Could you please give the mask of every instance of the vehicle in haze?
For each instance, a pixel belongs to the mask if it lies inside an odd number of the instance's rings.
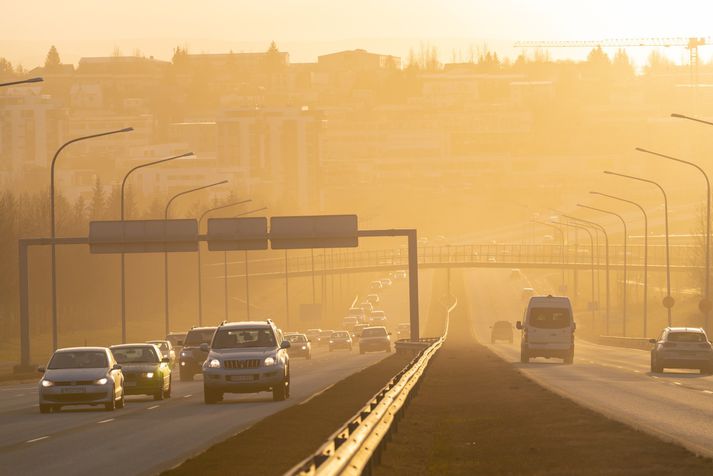
[[[89,405],[93,406],[102,405],[108,411],[124,407],[124,378],[121,367],[115,360],[109,349],[104,347],[76,347],[59,349],[55,351],[47,366],[38,368],[43,375],[39,383],[39,409],[42,414],[61,410],[61,407],[71,405]]]
[[[290,394],[290,371],[288,350],[291,346],[290,342],[284,339],[281,332],[270,319],[263,321],[250,321],[221,324],[215,332],[212,342],[201,346],[208,356],[203,366],[204,386],[204,403],[214,404],[222,400],[225,393],[253,393],[271,390],[274,402],[287,399]]]
[[[521,300],[523,303],[528,302],[535,294],[535,290],[530,287],[526,287],[522,289],[521,294]]]
[[[380,280],[381,283],[383,288],[387,288],[391,286],[393,284],[391,279],[387,278],[384,278]]]
[[[375,280],[376,281],[371,281],[369,285],[369,289],[374,290],[381,290],[383,287],[383,283],[382,285],[381,281]]]
[[[526,363],[533,357],[562,358],[565,364],[572,364],[574,355],[574,337],[576,326],[570,301],[567,297],[556,297],[549,296],[534,296],[530,299],[525,311],[523,321],[517,321],[516,328],[522,330],[521,347],[521,362]]]
[[[360,323],[357,317],[349,316],[343,318],[342,323],[342,328],[352,333],[354,326]]]
[[[508,342],[513,343],[514,338],[512,324],[508,321],[496,321],[491,327],[491,343],[495,343],[499,340]]]
[[[350,333],[346,331],[336,331],[331,334],[329,341],[329,352],[340,349],[345,349],[351,351],[353,348],[353,342]]]
[[[363,329],[359,341],[359,348],[360,354],[371,351],[378,351],[391,352],[392,348],[390,334],[384,326],[372,326]]]
[[[408,276],[408,274],[406,270],[396,270],[393,275],[394,279],[400,280],[401,279],[406,279]]]
[[[322,331],[322,329],[316,328],[311,328],[313,329],[308,329],[304,332],[310,342],[316,345],[317,344],[319,343],[319,336]]]
[[[195,374],[201,373],[203,364],[209,352],[202,350],[202,345],[210,343],[217,327],[194,327],[187,333],[184,345],[179,355],[179,377],[181,381],[192,381]]]
[[[164,357],[169,357],[169,364],[172,369],[174,365],[176,360],[176,353],[170,341],[164,340],[151,340],[146,343],[158,345],[159,349]]]
[[[311,342],[305,334],[297,333],[289,333],[284,335],[284,339],[290,342],[290,347],[288,350],[289,357],[303,357],[309,360],[312,358],[311,351]]]
[[[110,349],[117,363],[121,366],[124,377],[124,387],[125,395],[151,395],[156,400],[162,400],[171,396],[171,389],[172,385],[170,361],[169,357],[163,356],[157,345],[147,343],[145,344],[124,344],[111,346]]]
[[[713,375],[713,349],[705,331],[701,328],[675,327],[667,327],[662,332],[658,339],[650,339],[649,342],[656,345],[651,351],[651,373],[663,373],[666,368],[685,369],[698,369],[701,374]]]
[[[364,310],[360,307],[351,307],[353,308],[349,308],[347,312],[347,316],[352,317],[356,317],[359,321],[360,323],[364,323],[366,319],[366,315],[367,315]]]
[[[330,338],[334,330],[330,329],[325,329],[327,330],[322,330],[317,337],[318,339],[318,345],[321,346],[328,346]]]
[[[521,270],[517,268],[513,268],[510,272],[510,278],[513,279],[517,279],[521,277]]]
[[[387,317],[384,311],[380,310],[375,310],[370,313],[369,321],[373,326],[378,325],[387,326]]]
[[[363,310],[366,317],[368,320],[368,316],[374,311],[374,307],[371,302],[366,301],[362,301],[364,302],[359,303],[359,307]]]
[[[353,341],[356,341],[360,339],[362,331],[366,328],[372,326],[369,324],[356,324],[354,328],[352,333],[353,337]]]
[[[375,305],[379,303],[380,302],[380,298],[378,294],[372,293],[373,294],[368,294],[366,297],[366,301],[370,302],[373,305]]]
[[[175,352],[178,354],[183,346],[187,333],[185,332],[171,332],[166,336],[166,340],[170,342]]]
[[[411,334],[410,330],[411,328],[410,323],[399,323],[397,326],[397,338],[400,339],[410,339],[410,334]]]

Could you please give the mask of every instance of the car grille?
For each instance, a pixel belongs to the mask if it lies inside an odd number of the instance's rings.
[[[46,400],[60,403],[65,402],[89,402],[101,399],[106,397],[107,393],[80,393],[78,394],[65,394],[47,395],[44,397]]]
[[[85,385],[90,385],[94,384],[94,380],[86,380],[84,381],[60,381],[54,382],[55,386],[66,386]]]
[[[226,369],[251,369],[260,367],[260,359],[248,359],[246,360],[228,360],[224,361],[224,365]]]

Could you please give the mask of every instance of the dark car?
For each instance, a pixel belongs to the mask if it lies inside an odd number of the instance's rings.
[[[156,344],[123,344],[109,347],[116,361],[121,367],[124,377],[124,389],[125,395],[152,395],[156,401],[171,397],[171,375],[170,360],[168,356],[163,356]]]
[[[311,343],[305,334],[295,333],[289,333],[284,336],[285,340],[290,342],[291,346],[288,350],[288,355],[291,357],[303,357],[309,360],[312,358],[311,353]]]
[[[352,350],[352,339],[350,333],[347,331],[336,331],[331,334],[329,341],[329,352],[340,349]]]
[[[318,339],[317,344],[321,347],[330,345],[329,344],[329,343],[332,333],[333,335],[334,330],[322,330],[318,335],[317,337]]]
[[[208,351],[201,350],[201,344],[210,344],[217,327],[193,327],[187,334],[179,358],[179,375],[181,381],[192,381],[195,374],[202,373],[202,366],[207,357]]]
[[[508,321],[496,321],[491,328],[491,343],[494,343],[499,340],[504,341],[508,341],[509,343],[513,343],[513,329],[512,324]]]

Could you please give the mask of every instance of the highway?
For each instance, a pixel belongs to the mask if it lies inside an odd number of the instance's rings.
[[[665,374],[651,374],[649,366],[649,352],[597,345],[577,339],[574,366],[563,365],[559,359],[534,359],[528,364],[519,363],[519,331],[515,331],[514,344],[502,343],[490,344],[490,325],[497,320],[521,321],[524,305],[521,301],[521,289],[528,283],[520,278],[512,278],[509,270],[473,270],[465,272],[465,284],[468,294],[468,310],[474,321],[477,338],[501,357],[520,369],[523,374],[547,388],[584,406],[646,432],[680,444],[697,454],[713,457],[713,376],[701,376],[697,371],[677,371],[667,370]]]
[[[67,407],[60,412],[45,415],[38,413],[36,384],[0,385],[0,469],[0,475],[12,467],[12,474],[25,475],[63,474],[92,475],[151,475],[174,466],[214,444],[244,430],[264,418],[290,406],[304,402],[347,376],[376,363],[390,354],[379,352],[360,355],[357,350],[329,352],[322,348],[315,348],[312,360],[291,359],[291,397],[285,402],[273,402],[271,393],[246,394],[242,395],[226,394],[224,402],[214,405],[204,405],[201,375],[192,382],[181,382],[174,374],[172,398],[156,402],[150,397],[128,396],[125,409],[107,412],[99,407]],[[392,288],[382,293],[383,307],[393,321],[408,321],[407,284],[404,280],[395,282]],[[432,282],[432,272],[423,272],[421,278],[420,307],[424,318],[430,306]]]

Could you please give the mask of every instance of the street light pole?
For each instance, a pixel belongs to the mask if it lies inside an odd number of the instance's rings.
[[[643,302],[643,336],[646,337],[647,333],[647,310],[648,306],[647,302],[648,298],[648,218],[645,210],[639,203],[619,197],[595,191],[591,191],[590,194],[597,195],[609,198],[634,205],[642,212],[644,219],[644,279]]]
[[[640,148],[636,148],[636,150],[670,160],[688,165],[698,170],[704,177],[706,184],[706,211],[705,264],[704,293],[704,300],[700,306],[701,310],[704,314],[704,325],[707,332],[709,329],[709,319],[711,307],[710,294],[710,252],[711,222],[711,187],[709,178],[705,171],[698,165],[692,162]]]
[[[661,192],[664,200],[665,228],[665,239],[666,271],[667,295],[664,299],[664,307],[666,307],[668,312],[668,326],[672,326],[672,312],[671,310],[674,304],[674,301],[671,295],[670,268],[669,231],[668,216],[668,203],[667,196],[663,187],[657,182],[647,179],[639,177],[627,175],[606,170],[603,173],[630,179],[655,185]]]
[[[623,225],[624,231],[624,236],[623,241],[624,245],[623,252],[624,250],[623,265],[623,305],[622,328],[622,335],[626,337],[626,326],[627,304],[627,228],[626,223],[622,216],[616,213],[610,211],[597,208],[581,204],[577,204],[578,207],[584,208],[615,216],[615,217],[619,218]]]
[[[194,155],[193,152],[189,152],[183,154],[146,163],[135,166],[126,173],[123,178],[120,191],[120,218],[122,222],[125,220],[125,188],[127,180],[132,173],[140,169],[151,166],[160,164],[177,159]],[[125,279],[125,253],[122,252],[120,256],[121,270],[120,274],[121,286],[121,321],[122,343],[126,343],[126,319],[125,304],[126,300]]]
[[[51,249],[51,300],[52,322],[52,340],[53,350],[56,350],[58,346],[58,327],[57,312],[56,265],[56,248],[55,244],[56,234],[55,211],[55,166],[60,153],[68,146],[74,143],[95,138],[126,132],[134,131],[132,127],[128,127],[121,129],[79,137],[66,142],[58,148],[53,157],[50,167],[50,205],[51,237],[52,242]]]
[[[165,325],[165,333],[167,336],[170,332],[169,307],[169,285],[168,262],[168,251],[164,251],[164,283]],[[169,216],[169,209],[174,200],[184,195],[227,183],[227,179],[222,181],[191,189],[180,192],[172,196],[168,201],[165,207],[164,220],[167,221]]]
[[[0,87],[5,87],[24,84],[43,82],[43,78],[41,77],[33,77],[35,78],[31,78],[23,80],[8,82],[4,83],[0,83]]]
[[[203,326],[202,289],[202,271],[200,242],[198,243],[197,264],[198,297],[199,321],[199,326]],[[251,199],[233,202],[216,207],[214,207],[204,211],[200,216],[198,220],[198,231],[200,235],[202,221],[209,213],[226,208],[251,202]],[[227,307],[226,305],[225,314],[225,320],[227,320]],[[225,254],[227,254],[226,250]]]
[[[250,303],[249,280],[249,272],[248,255],[248,251],[244,249],[245,277],[246,306],[246,316],[248,321],[250,318]],[[234,217],[240,217],[254,213],[262,211],[267,210],[268,207],[262,207],[257,209],[251,210],[237,215]],[[226,282],[227,280],[227,271],[226,273]],[[226,290],[227,288],[227,282],[226,284]]]
[[[577,229],[581,229],[585,231],[588,235],[590,239],[591,251],[590,259],[591,265],[591,279],[592,289],[591,288],[592,303],[594,300],[595,289],[594,254],[594,240],[590,229],[583,225],[579,225],[574,223],[564,222],[552,222],[559,225],[568,226]],[[591,306],[592,320],[592,328],[596,334],[596,327],[595,310],[593,305]]]

